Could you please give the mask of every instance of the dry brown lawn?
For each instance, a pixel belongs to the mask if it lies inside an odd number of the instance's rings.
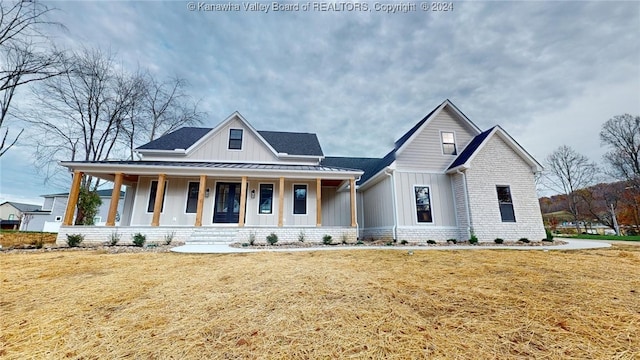
[[[132,358],[143,359],[347,358],[402,359],[413,358],[482,359],[640,359],[640,247],[615,247],[611,249],[570,252],[514,251],[416,251],[410,256],[406,251],[376,250],[215,255],[191,255],[167,253],[109,254],[99,251],[46,252],[33,254],[0,254],[0,358],[13,359],[45,358],[106,359]]]

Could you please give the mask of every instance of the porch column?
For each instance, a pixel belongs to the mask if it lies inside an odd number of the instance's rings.
[[[200,177],[198,197],[197,204],[197,208],[195,224],[194,225],[198,227],[203,225],[202,224],[202,220],[204,200],[204,196],[206,189],[206,175],[201,175]]]
[[[106,222],[106,226],[115,226],[115,220],[119,201],[120,197],[120,192],[123,180],[123,173],[119,172],[115,174],[114,185],[112,192],[109,210]]]
[[[321,228],[322,224],[322,216],[321,195],[321,179],[317,177],[316,182],[316,226]]]
[[[351,227],[356,227],[356,195],[355,182],[355,178],[352,177],[350,180],[350,189],[351,211]]]
[[[166,174],[159,174],[158,181],[157,189],[155,199],[153,215],[151,226],[159,226],[160,215],[162,208],[165,184]]]
[[[282,227],[283,225],[284,203],[284,177],[280,177],[279,180],[279,193],[278,214],[278,227]]]
[[[74,174],[70,191],[66,210],[64,219],[63,224],[67,226],[72,225],[73,218],[77,204],[78,199],[79,195],[81,181],[83,173],[79,171],[74,171]]]
[[[246,204],[247,182],[247,177],[243,175],[241,182],[240,204],[239,215],[239,221],[238,225],[239,227],[243,227],[245,223],[245,211]]]

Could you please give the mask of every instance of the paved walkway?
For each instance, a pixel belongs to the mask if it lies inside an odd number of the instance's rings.
[[[461,245],[437,246],[334,246],[320,247],[298,248],[275,248],[253,249],[229,247],[228,245],[186,245],[173,248],[170,251],[181,253],[214,253],[218,254],[227,253],[245,253],[269,251],[276,252],[326,251],[351,250],[400,250],[404,251],[413,250],[421,251],[440,250],[492,250],[496,249],[507,250],[576,250],[606,248],[611,247],[611,244],[592,240],[562,239],[568,244],[549,246],[483,246]]]

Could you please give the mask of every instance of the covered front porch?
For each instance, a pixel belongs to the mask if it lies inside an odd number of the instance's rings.
[[[320,166],[296,165],[265,165],[194,163],[185,164],[132,162],[76,162],[61,164],[74,170],[73,179],[65,216],[56,242],[65,244],[67,234],[84,234],[86,243],[105,243],[113,233],[119,233],[122,243],[130,243],[132,235],[139,232],[147,236],[147,242],[161,242],[169,237],[178,242],[198,242],[209,243],[246,242],[253,238],[258,242],[264,242],[267,235],[274,232],[282,242],[297,241],[302,237],[305,241],[320,242],[324,235],[331,235],[335,241],[356,242],[358,234],[355,183],[362,171]],[[113,182],[113,192],[105,226],[73,226],[81,181],[84,174]],[[123,214],[117,213],[120,190],[126,187]],[[121,226],[115,226],[117,218]]]

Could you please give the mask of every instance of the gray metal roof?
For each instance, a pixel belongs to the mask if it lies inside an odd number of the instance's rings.
[[[118,165],[145,166],[185,167],[194,168],[223,169],[269,170],[298,171],[322,171],[331,172],[354,171],[360,171],[360,169],[354,168],[346,168],[333,166],[317,165],[309,165],[269,164],[239,163],[203,162],[176,161],[130,161],[77,161],[72,163],[79,164],[101,164],[113,166]]]
[[[111,197],[113,189],[105,189],[101,190],[97,190],[97,194],[101,197]],[[62,193],[52,194],[40,195],[43,197],[68,197],[69,193],[67,191],[66,193]],[[124,191],[120,191],[120,197],[123,198],[125,194],[125,192]]]
[[[41,209],[41,206],[39,205],[28,204],[9,201],[8,201],[1,204],[0,205],[9,204],[21,212],[26,212],[33,211]]]

